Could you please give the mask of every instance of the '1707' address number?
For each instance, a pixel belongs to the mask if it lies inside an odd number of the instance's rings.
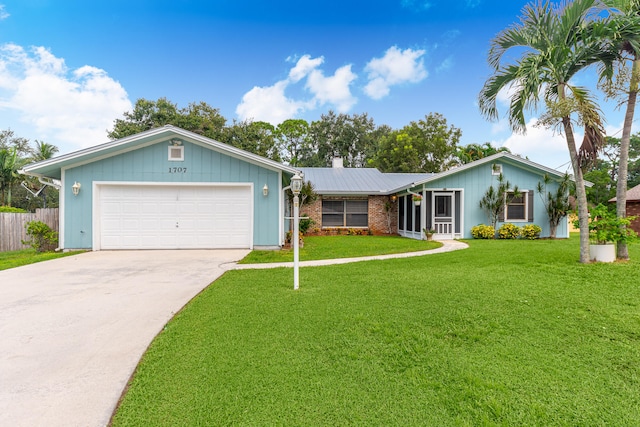
[[[169,173],[186,173],[187,171],[187,167],[169,167]]]

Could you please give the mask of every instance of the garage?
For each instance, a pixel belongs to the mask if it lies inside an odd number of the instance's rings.
[[[96,183],[95,197],[97,201],[97,212],[94,213],[96,221],[94,230],[100,230],[93,235],[98,239],[93,246],[97,249],[198,249],[253,248],[252,237],[252,186],[248,184],[164,184],[152,185],[147,183],[115,184],[104,184]]]
[[[291,177],[301,172],[294,168],[235,147],[177,127],[168,125],[136,134],[25,166],[23,172],[60,187],[60,221],[59,248],[64,250],[147,249],[276,249],[284,245],[286,194],[284,190],[289,184]]]

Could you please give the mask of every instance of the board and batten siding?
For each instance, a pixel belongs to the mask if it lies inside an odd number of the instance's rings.
[[[497,186],[498,176],[492,175],[492,164],[482,164],[477,167],[462,171],[425,184],[425,188],[429,189],[452,188],[464,188],[464,223],[463,238],[471,238],[471,227],[480,224],[488,224],[487,214],[479,206],[480,201],[490,185]],[[521,190],[528,190],[534,193],[533,197],[534,209],[534,219],[532,223],[513,222],[519,226],[530,224],[538,224],[542,229],[541,236],[549,236],[550,229],[548,217],[541,198],[536,190],[538,183],[543,180],[544,172],[527,169],[501,160],[494,163],[502,165],[503,177],[511,183],[511,187],[516,186]],[[568,237],[568,221],[562,221],[557,230],[557,237]],[[548,190],[557,189],[557,187],[552,187]],[[503,224],[498,223],[497,227]]]
[[[180,183],[252,183],[254,213],[253,242],[254,246],[277,246],[279,242],[279,205],[280,173],[216,151],[208,147],[183,140],[184,154],[184,161],[168,161],[169,140],[167,140],[75,167],[63,169],[64,191],[64,248],[92,248],[93,182]],[[71,191],[71,187],[77,180],[81,185],[80,195],[74,196]],[[269,189],[269,196],[263,196],[262,189],[266,183]]]

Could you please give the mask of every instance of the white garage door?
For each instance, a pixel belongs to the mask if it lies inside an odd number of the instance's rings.
[[[247,186],[216,186],[108,185],[101,185],[98,192],[99,204],[99,227],[100,239],[96,249],[206,249],[229,248],[250,248],[252,243],[252,217],[251,188]]]

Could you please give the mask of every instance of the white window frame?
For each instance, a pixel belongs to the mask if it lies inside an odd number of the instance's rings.
[[[521,190],[520,192],[522,200],[523,200],[522,204],[524,208],[524,218],[520,218],[514,219],[508,217],[508,211],[509,203],[506,203],[506,198],[508,198],[510,194],[513,194],[513,191],[509,191],[505,196],[504,218],[504,222],[528,222],[528,218],[529,208],[528,204],[529,202],[529,190]]]
[[[499,176],[501,173],[502,175],[502,165],[500,164],[492,164],[491,167],[491,172],[493,176]]]
[[[172,145],[168,147],[168,161],[184,161],[184,146],[174,146]],[[180,157],[173,157],[172,154],[172,150],[179,150],[180,154]]]

